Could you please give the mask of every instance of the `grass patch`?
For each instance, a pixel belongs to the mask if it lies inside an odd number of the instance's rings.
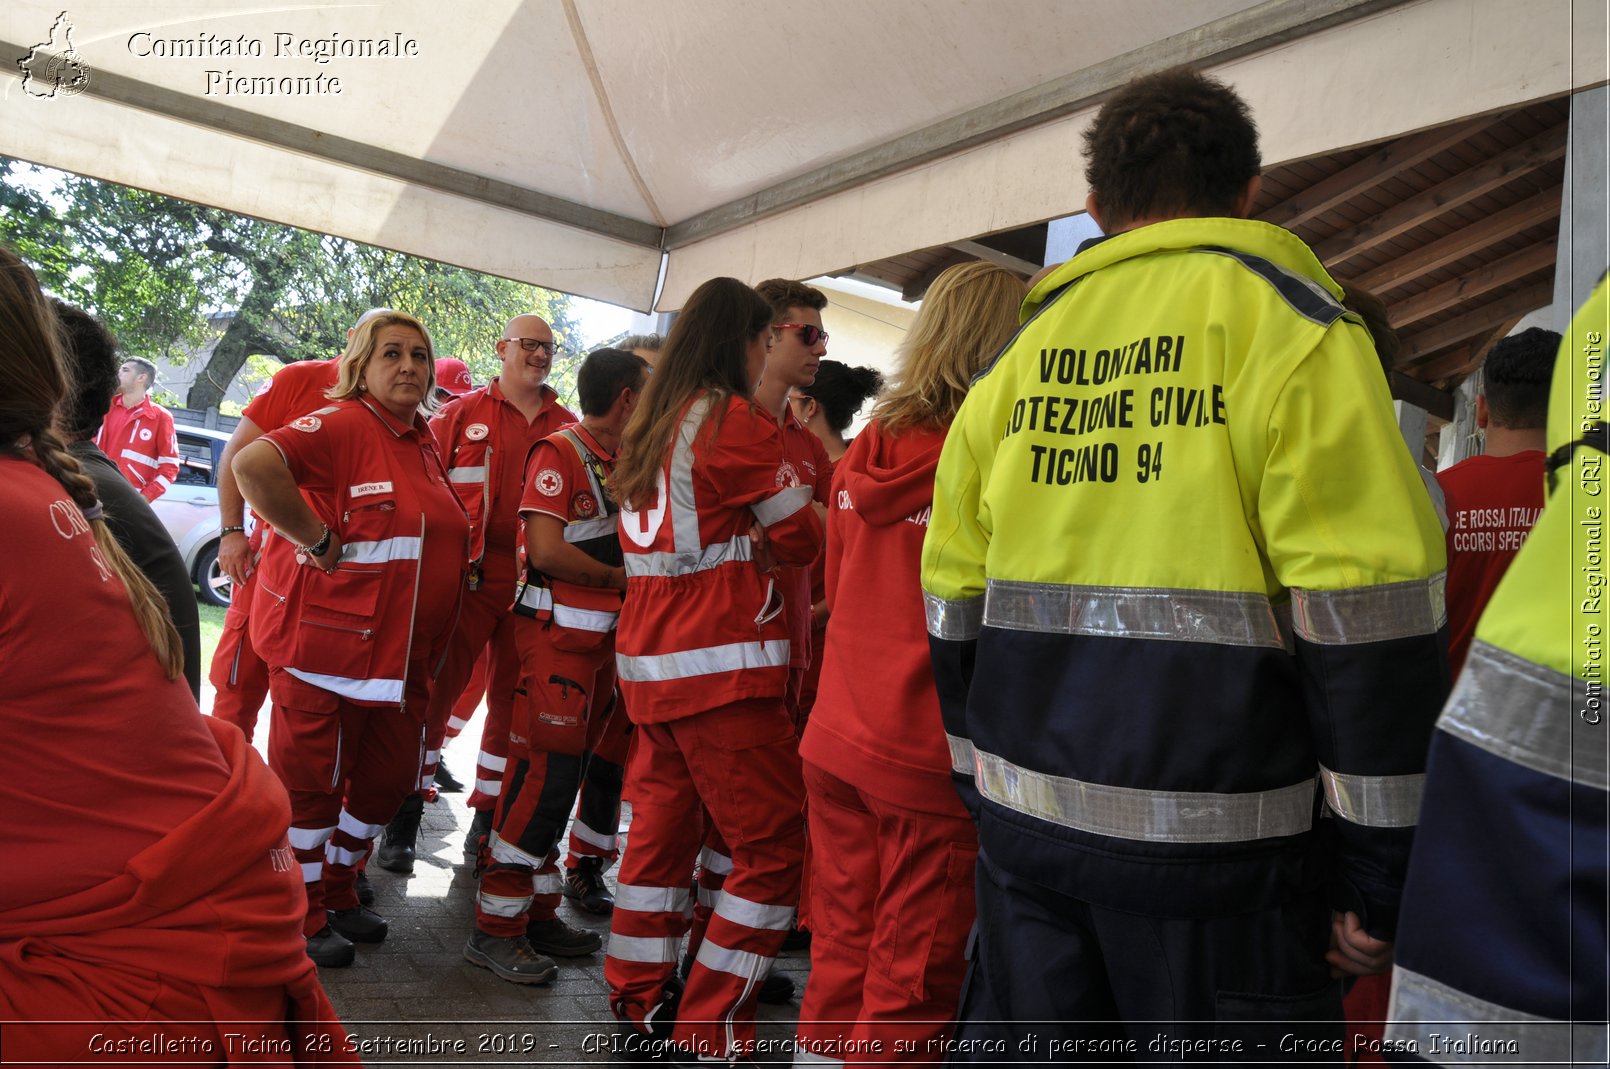
[[[198,608],[200,627],[200,658],[202,666],[210,666],[213,656],[222,634],[226,613],[225,608],[204,603],[198,600]],[[204,667],[203,680],[207,674]]]

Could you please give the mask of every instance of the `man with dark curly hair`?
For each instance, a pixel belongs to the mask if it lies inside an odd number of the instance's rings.
[[[1246,105],[1226,84],[1187,69],[1138,79],[1104,105],[1087,135],[1089,212],[1104,231],[1030,290],[1018,335],[973,385],[948,434],[939,466],[921,573],[935,674],[958,787],[979,824],[976,944],[956,1037],[956,1061],[1336,1060],[1342,1049],[1340,976],[1379,972],[1388,964],[1430,733],[1445,691],[1442,530],[1400,435],[1368,332],[1310,249],[1288,231],[1249,219],[1259,188],[1257,133]]]

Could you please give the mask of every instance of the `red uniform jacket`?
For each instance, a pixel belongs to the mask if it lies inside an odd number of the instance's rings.
[[[114,461],[125,478],[149,501],[164,494],[178,475],[181,456],[171,414],[148,397],[132,408],[126,407],[120,394],[115,398],[94,441]]]
[[[564,523],[564,539],[596,560],[616,567],[623,562],[615,515],[607,495],[607,480],[614,467],[616,455],[602,447],[579,423],[548,436],[533,449],[528,463],[520,509],[523,518],[533,513],[550,516]],[[604,635],[616,628],[622,597],[620,591],[575,585],[528,568],[519,591],[515,611],[542,619],[551,619],[555,627]]]
[[[810,508],[811,488],[787,485],[777,421],[744,398],[728,397],[723,411],[706,418],[712,400],[703,395],[689,404],[665,458],[655,499],[638,509],[622,509],[620,531],[629,586],[617,633],[617,665],[626,706],[635,723],[671,721],[748,698],[781,697],[786,688],[790,649],[781,597],[772,579],[754,565],[750,529],[757,520],[765,527],[771,552],[778,564],[808,565],[822,539],[821,523]]]
[[[801,745],[801,757],[872,794],[913,809],[962,817],[967,813],[950,781],[951,760],[933,680],[919,573],[922,548],[932,501],[934,475],[944,440],[943,432],[913,429],[891,437],[873,422],[856,439],[835,469],[826,557],[826,597],[831,611],[819,690]]]
[[[407,428],[367,399],[342,402],[297,420],[263,437],[282,451],[301,444],[289,436],[319,436],[328,476],[300,483],[313,509],[341,538],[340,566],[329,576],[284,554],[263,557],[251,622],[253,647],[265,661],[312,685],[364,704],[401,705],[411,663],[439,661],[456,616],[457,594],[435,589],[431,577],[444,569],[429,566],[425,555],[434,553],[437,566],[450,559],[454,586],[461,582],[467,525],[452,499],[428,427],[420,416]],[[427,516],[447,510],[460,521],[442,546],[426,540]],[[391,449],[387,439],[408,439],[403,449]],[[453,605],[445,618],[428,606]],[[424,454],[425,472],[419,471],[416,452]]]
[[[785,478],[812,490],[813,499],[827,507],[834,465],[819,438],[799,421],[790,406],[786,406],[780,428],[786,465]],[[811,637],[813,613],[811,565],[803,567],[781,567],[778,571],[779,586],[785,597],[791,644],[791,667],[808,668],[812,660]]]

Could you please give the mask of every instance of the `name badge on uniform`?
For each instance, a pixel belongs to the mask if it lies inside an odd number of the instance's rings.
[[[349,497],[355,498],[393,492],[393,481],[379,481],[355,485],[349,488]]]

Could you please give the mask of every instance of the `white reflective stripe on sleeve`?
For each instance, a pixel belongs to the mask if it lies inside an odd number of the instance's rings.
[[[976,759],[973,746],[970,740],[960,738],[947,733],[946,738],[952,762],[953,771],[969,776],[976,775]]]
[[[1320,778],[1328,806],[1336,815],[1354,824],[1372,827],[1411,827],[1416,826],[1426,777],[1423,773],[1385,776],[1365,776],[1341,774],[1320,766]]]
[[[923,598],[927,631],[932,637],[947,641],[971,641],[978,637],[983,619],[985,600],[982,596],[963,599],[945,599],[924,591]]]
[[[600,849],[609,851],[613,851],[617,845],[617,835],[597,831],[578,818],[572,822],[570,832],[573,837]]]
[[[1605,1023],[1576,1022],[1540,1017],[1493,1003],[1397,965],[1394,969],[1385,1038],[1388,1043],[1406,1044],[1412,1040],[1420,1056],[1444,1065],[1606,1065],[1610,1052]],[[1479,1040],[1480,1050],[1452,1050],[1449,1040],[1464,1040],[1467,1047],[1471,1038]]]
[[[739,897],[725,891],[715,907],[715,914],[737,924],[754,929],[775,930],[787,930],[794,920],[796,909],[792,906],[763,904]]]
[[[774,957],[720,946],[714,942],[707,933],[696,955],[696,961],[707,968],[749,980],[757,980],[766,974]]]
[[[366,840],[376,837],[384,828],[385,824],[371,824],[360,821],[343,808],[340,813],[338,820],[338,829],[355,839]]]
[[[300,867],[302,879],[304,883],[316,882],[322,879],[324,861],[313,861],[311,862],[301,862]]]
[[[306,850],[312,850],[321,847],[328,841],[335,830],[334,826],[310,829],[291,826],[287,832],[289,844],[293,849]]]
[[[684,575],[711,569],[730,562],[747,562],[753,559],[753,543],[747,533],[722,542],[699,548],[699,553],[665,552],[637,553],[629,552],[624,555],[624,566],[628,576],[639,577]]]
[[[558,872],[550,872],[548,873],[534,873],[532,878],[533,890],[535,894],[544,895],[555,895],[562,894],[565,888],[564,875]]]
[[[606,951],[607,956],[618,960],[648,963],[677,963],[680,959],[681,941],[679,937],[634,937],[611,932]]]
[[[1360,644],[1432,634],[1447,623],[1445,600],[1446,572],[1441,572],[1427,579],[1338,590],[1323,591],[1292,589],[1293,629],[1301,639],[1320,645]]]
[[[813,496],[813,489],[808,486],[796,486],[783,489],[765,499],[750,506],[751,511],[763,526],[770,527],[809,506]]]
[[[172,486],[172,481],[165,476],[157,475],[152,481],[164,490],[164,491]]]
[[[325,851],[325,859],[327,864],[350,866],[354,866],[368,854],[368,845],[355,850],[340,847],[331,842],[326,844]]]
[[[156,456],[140,453],[134,450],[125,448],[121,452],[120,456],[124,459],[126,459],[145,464],[152,467],[159,466]]]
[[[686,911],[690,898],[689,887],[664,887],[618,884],[615,894],[615,908],[644,913],[670,913],[679,914]]]
[[[487,915],[505,918],[517,917],[528,911],[532,903],[532,896],[510,897],[493,895],[483,892],[478,893],[477,901],[479,910]]]
[[[439,762],[440,753],[439,749],[434,749],[425,751],[423,762],[424,765],[432,765]]]
[[[1311,779],[1282,789],[1238,794],[1158,791],[1090,783],[1022,767],[976,748],[978,790],[990,801],[1037,818],[1090,833],[1140,841],[1186,843],[1238,842],[1295,835],[1311,831],[1316,786]]]
[[[713,910],[720,900],[723,893],[719,888],[713,889],[700,885],[697,889],[697,901],[699,906]]]
[[[714,874],[725,875],[730,874],[733,868],[733,863],[730,857],[720,853],[709,847],[703,847],[698,856],[698,866]]]
[[[467,484],[484,482],[487,476],[487,468],[483,466],[450,468],[448,473],[449,481],[453,483]]]
[[[498,797],[501,793],[501,780],[481,778],[475,779],[475,790],[490,797]]]
[[[629,682],[652,682],[690,678],[727,672],[787,666],[790,654],[790,640],[781,639],[762,642],[743,642],[657,655],[630,656],[617,654],[617,666],[620,678]]]
[[[448,724],[449,729],[455,733],[460,732],[467,726],[468,721],[455,715],[449,717]]]
[[[555,625],[574,630],[598,633],[607,633],[615,629],[619,613],[610,611],[581,609],[558,603],[553,606],[553,620]]]
[[[490,836],[489,851],[492,860],[498,863],[523,866],[534,869],[541,868],[544,859],[535,856],[502,838],[495,830]]]
[[[179,456],[171,456],[165,455],[158,458],[159,463],[162,465],[172,464],[177,465],[181,464],[183,458]]]
[[[612,514],[592,519],[568,523],[563,530],[564,540],[568,543],[580,542],[611,535],[617,531],[618,515]]]
[[[404,693],[404,680],[383,678],[357,679],[311,672],[288,666],[285,671],[296,678],[341,696],[357,700],[400,704]]]
[[[553,606],[551,590],[546,587],[527,584],[523,586],[517,599],[517,603],[522,607],[535,611],[551,610]]]
[[[478,754],[477,761],[478,766],[490,772],[501,772],[505,770],[507,763],[507,757],[494,755],[482,749]]]
[[[419,536],[406,537],[395,537],[382,540],[345,543],[340,547],[339,560],[344,563],[374,564],[397,560],[417,560],[420,556],[422,540]]]

